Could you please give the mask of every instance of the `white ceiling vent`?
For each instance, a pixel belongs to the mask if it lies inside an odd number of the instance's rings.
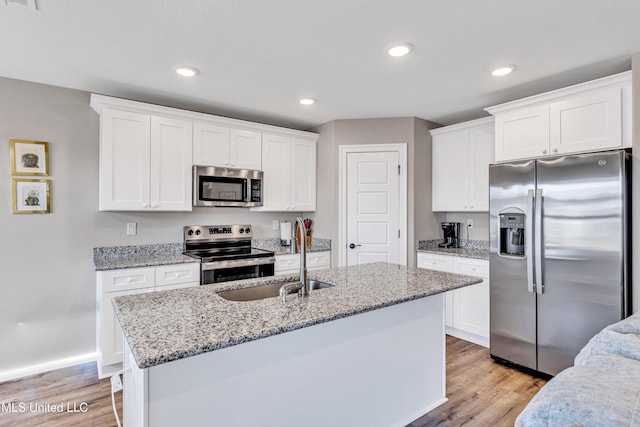
[[[37,5],[36,0],[5,0],[5,3],[9,6],[17,6],[26,8],[30,9],[34,11],[37,11]]]

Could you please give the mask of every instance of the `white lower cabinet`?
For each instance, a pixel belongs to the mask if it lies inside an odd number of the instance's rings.
[[[481,283],[450,291],[445,294],[445,322],[447,334],[487,347],[489,346],[489,261],[453,256],[424,253],[417,253],[417,267],[452,273],[477,276],[485,279]]]
[[[280,275],[298,272],[300,268],[300,254],[282,254],[280,255],[276,255],[275,268],[275,275]],[[307,262],[307,270],[310,271],[330,268],[331,251],[322,251],[318,252],[307,252],[306,256]]]
[[[98,373],[100,378],[105,378],[121,370],[123,358],[123,340],[122,331],[113,309],[111,302],[114,297],[174,289],[185,288],[199,285],[200,263],[187,263],[141,268],[101,271],[97,272],[97,308],[96,331],[96,349],[98,361]]]

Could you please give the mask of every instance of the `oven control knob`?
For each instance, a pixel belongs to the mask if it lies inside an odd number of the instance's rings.
[[[200,235],[201,233],[201,231],[200,230],[196,230],[195,233],[196,235]]]
[[[251,229],[247,227],[245,230],[246,233],[250,233],[251,231]]]
[[[187,234],[191,236],[192,234],[193,236],[194,232],[193,230],[189,230]]]
[[[240,228],[239,231],[241,234],[245,232],[246,231],[242,228]]]

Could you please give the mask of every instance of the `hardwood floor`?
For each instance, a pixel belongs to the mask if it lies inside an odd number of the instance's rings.
[[[545,381],[495,363],[490,359],[488,349],[454,338],[447,336],[447,396],[450,401],[412,423],[407,427],[445,426],[512,426],[516,417]],[[0,384],[0,416],[0,426],[48,426],[52,427],[67,426],[116,426],[110,394],[110,383],[108,379],[98,380],[95,363],[89,363]],[[118,391],[116,397],[118,414],[122,420],[122,392]],[[33,408],[29,406],[38,404],[58,408],[61,403],[63,412],[53,412],[45,407]],[[25,406],[25,412],[20,412],[20,402]],[[14,412],[10,412],[12,401]]]
[[[546,381],[496,363],[491,360],[488,349],[447,335],[447,394],[448,402],[411,423],[407,427],[446,426],[513,426],[517,416]]]
[[[35,375],[17,380],[0,383],[0,410],[0,426],[45,426],[49,427],[86,426],[117,426],[113,412],[110,392],[111,388],[109,379],[99,380],[95,362]],[[116,406],[120,418],[122,421],[122,391],[115,392]],[[52,412],[57,410],[62,408],[62,412]],[[20,404],[24,405],[22,412]],[[9,406],[13,402],[13,409]]]

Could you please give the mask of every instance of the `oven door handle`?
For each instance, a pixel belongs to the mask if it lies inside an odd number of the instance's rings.
[[[275,263],[275,257],[264,257],[260,258],[255,258],[232,260],[219,261],[204,263],[202,263],[202,270],[204,271],[218,269],[241,267],[251,266],[255,266]]]

